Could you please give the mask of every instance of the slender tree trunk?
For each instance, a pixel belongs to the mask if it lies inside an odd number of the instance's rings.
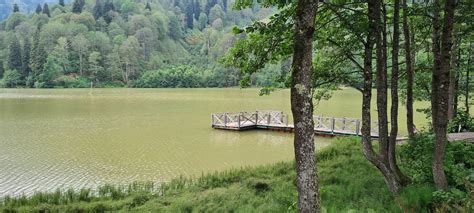
[[[382,47],[381,29],[381,4],[380,0],[368,0],[368,7],[369,31],[367,36],[367,40],[365,44],[364,57],[364,79],[363,92],[362,115],[362,142],[363,152],[366,158],[381,172],[388,187],[391,193],[397,196],[401,187],[395,175],[389,165],[387,157],[388,149],[383,150],[387,155],[378,154],[374,152],[371,141],[371,118],[370,111],[371,107],[372,71],[372,54],[374,43],[377,44],[378,49],[377,54],[377,71],[383,70],[384,62],[379,60],[383,57],[383,51],[379,49]]]
[[[439,189],[446,190],[448,186],[444,170],[444,164],[443,164],[447,139],[446,135],[448,119],[448,107],[450,75],[450,70],[452,39],[453,24],[455,4],[455,0],[446,0],[444,11],[445,14],[443,24],[442,35],[440,31],[441,29],[439,17],[439,12],[440,4],[439,0],[435,0],[435,11],[433,21],[433,48],[434,62],[432,78],[432,113],[433,127],[435,134],[435,146],[432,167],[435,185]]]
[[[456,90],[455,90],[457,75],[457,69],[455,69],[455,68],[457,57],[456,52],[457,54],[456,48],[459,48],[460,40],[459,42],[454,39],[453,38],[454,43],[453,44],[453,49],[451,59],[451,64],[453,69],[450,70],[449,82],[448,95],[448,122],[452,120],[455,116],[455,107],[456,101],[455,103]]]
[[[389,141],[388,154],[389,166],[394,173],[401,184],[405,183],[407,179],[402,173],[397,164],[396,155],[396,143],[398,132],[398,110],[399,100],[398,91],[399,69],[398,63],[399,51],[399,47],[400,31],[399,27],[400,9],[400,0],[394,0],[393,30],[392,53],[392,63],[391,86],[391,128]]]
[[[410,28],[408,22],[408,11],[407,0],[403,0],[403,23],[404,45],[405,49],[406,71],[407,75],[406,100],[406,107],[407,113],[406,111],[407,121],[407,127],[409,138],[413,138],[415,131],[413,115],[413,80],[414,76],[413,63],[413,56],[411,48],[411,41]]]
[[[469,87],[470,75],[470,71],[471,53],[472,47],[471,42],[469,42],[469,46],[468,55],[467,63],[466,67],[467,67],[466,71],[466,75],[465,92],[465,104],[466,112],[469,116]]]
[[[387,46],[386,37],[386,26],[385,22],[386,18],[385,9],[385,5],[379,3],[379,7],[377,8],[383,8],[383,14],[381,14],[381,9],[376,10],[376,15],[377,33],[375,38],[376,52],[376,77],[377,99],[377,104],[379,135],[379,153],[381,158],[384,162],[388,163],[388,126],[387,103],[387,73],[386,64],[387,54],[386,50]],[[383,19],[380,18],[383,16]]]
[[[79,53],[80,63],[80,75],[83,76],[83,61],[82,63],[83,59],[82,53]]]
[[[300,212],[320,212],[321,208],[320,204],[319,185],[317,174],[315,155],[313,110],[312,93],[312,62],[313,40],[316,11],[317,11],[318,0],[299,0],[296,7],[293,61],[292,67],[293,69],[291,85],[291,106],[295,124],[294,145],[295,149],[296,169],[297,176],[296,181],[298,192],[298,206]]]

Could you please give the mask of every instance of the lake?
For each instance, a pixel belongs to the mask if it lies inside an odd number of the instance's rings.
[[[258,97],[258,89],[230,89],[56,89],[52,90],[18,89],[0,89],[0,184],[0,196],[11,195],[30,194],[35,191],[53,190],[59,187],[68,188],[95,187],[106,183],[123,184],[135,181],[146,181],[163,182],[179,176],[196,177],[204,173],[248,166],[262,165],[293,159],[292,133],[264,131],[232,132],[212,129],[210,125],[211,119],[210,114],[214,112],[230,112],[264,110],[279,110],[290,114],[289,90],[281,90],[273,93],[269,96]],[[315,114],[343,117],[343,116],[359,118],[361,113],[361,94],[355,90],[345,89],[335,93],[334,97],[328,101],[322,101],[316,108]],[[400,106],[400,130],[406,132],[404,107]],[[317,138],[316,145],[319,149],[331,142],[329,138]],[[417,113],[415,118],[419,127],[425,120],[424,115]]]

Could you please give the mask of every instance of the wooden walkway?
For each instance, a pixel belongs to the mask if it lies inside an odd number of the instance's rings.
[[[289,123],[287,114],[279,111],[256,111],[254,112],[222,113],[216,113],[212,114],[212,127],[216,129],[234,130],[239,131],[251,129],[265,129],[285,131],[292,132],[294,129],[294,125]],[[362,123],[360,119],[348,118],[338,118],[332,117],[314,116],[315,127],[314,130],[316,135],[324,135],[335,136],[339,135],[354,136],[361,136],[361,127]],[[374,122],[371,126],[372,130],[371,135],[374,138],[378,138],[378,124]]]

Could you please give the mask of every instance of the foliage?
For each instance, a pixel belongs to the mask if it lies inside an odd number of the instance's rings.
[[[163,1],[99,0],[95,1],[75,0],[59,2],[65,6],[51,4],[59,1],[46,0],[40,4],[26,2],[19,4],[20,12],[13,13],[0,26],[0,59],[8,68],[9,58],[18,62],[15,68],[22,73],[19,86],[33,87],[35,82],[37,87],[64,87],[66,82],[78,76],[89,79],[97,86],[130,85],[147,72],[166,68],[184,66],[194,66],[195,76],[200,76],[199,87],[229,86],[238,86],[239,73],[233,68],[224,68],[219,64],[218,60],[234,42],[235,37],[231,32],[232,27],[236,25],[242,26],[248,24],[253,20],[261,18],[261,10],[267,14],[273,9],[262,9],[235,11],[227,11],[227,1],[181,1],[171,2]],[[49,81],[46,86],[45,78],[45,66],[50,55],[54,56],[56,63],[62,68],[57,78],[65,81]],[[37,7],[37,13],[26,14],[26,11],[34,11]],[[23,6],[27,6],[29,10],[23,10]],[[46,1],[51,7],[47,6]]]
[[[19,86],[21,81],[20,80],[21,75],[20,74],[17,70],[6,70],[1,81],[0,82],[0,87],[14,87]]]
[[[433,183],[432,168],[431,168],[434,145],[434,136],[426,133],[419,134],[407,144],[402,146],[400,153],[401,166],[408,175],[414,184],[429,184]],[[463,142],[453,142],[447,144],[444,162],[447,179],[450,186],[455,190],[460,190],[464,192],[471,190],[474,183],[474,159],[471,157],[474,156],[474,144]]]
[[[455,117],[449,122],[448,127],[448,132],[452,133],[457,132],[471,131],[474,130],[474,121],[472,117],[467,113],[465,109],[459,108]]]
[[[195,68],[188,66],[179,66],[166,69],[155,71],[150,71],[143,74],[137,82],[133,85],[137,87],[152,88],[168,88],[179,87],[190,88],[203,87],[204,83],[203,75],[198,72]]]

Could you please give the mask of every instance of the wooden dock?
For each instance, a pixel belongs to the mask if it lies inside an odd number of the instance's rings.
[[[232,130],[239,131],[253,129],[266,129],[293,132],[295,126],[289,122],[288,115],[280,111],[256,111],[254,112],[222,113],[216,113],[212,114],[212,127],[216,129]],[[350,136],[361,136],[361,130],[362,122],[360,119],[348,118],[342,118],[318,116],[314,116],[315,125],[314,130],[316,135],[333,136],[341,135]],[[374,122],[371,126],[372,130],[371,135],[374,138],[378,138],[378,124]]]

